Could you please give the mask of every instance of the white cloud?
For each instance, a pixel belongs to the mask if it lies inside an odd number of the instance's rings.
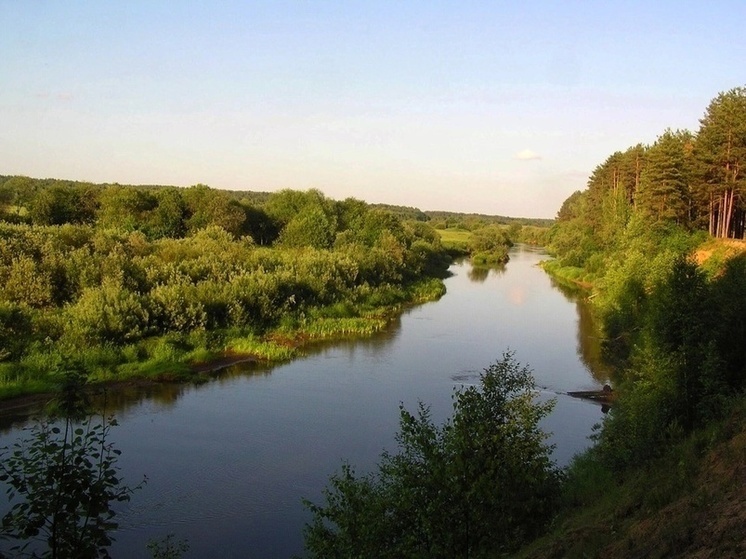
[[[514,155],[514,159],[521,160],[538,160],[542,159],[541,155],[529,149],[524,149]]]

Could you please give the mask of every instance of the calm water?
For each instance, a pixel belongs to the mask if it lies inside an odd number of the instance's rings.
[[[314,347],[307,356],[274,368],[251,366],[231,369],[212,382],[199,386],[168,386],[151,389],[149,393],[117,393],[110,398],[120,425],[112,431],[116,446],[123,452],[119,463],[128,482],[134,485],[147,475],[148,483],[119,514],[120,530],[111,551],[114,558],[148,557],[146,541],[171,533],[190,542],[188,557],[284,558],[302,554],[302,528],[308,517],[300,502],[303,497],[318,501],[328,478],[347,459],[360,471],[373,468],[383,447],[393,450],[400,402],[413,411],[419,399],[431,405],[434,419],[440,421],[450,413],[453,388],[476,382],[478,373],[510,348],[517,360],[532,367],[544,398],[556,397],[557,405],[544,427],[552,433],[556,461],[562,465],[589,444],[587,437],[602,415],[599,405],[566,397],[562,392],[598,388],[607,378],[597,363],[598,350],[590,315],[581,300],[557,287],[535,264],[544,257],[540,252],[518,248],[511,253],[511,262],[502,270],[473,270],[466,262],[452,266],[453,276],[445,281],[449,292],[439,301],[408,310],[384,332],[372,338]],[[0,436],[0,446],[18,438],[17,427]]]

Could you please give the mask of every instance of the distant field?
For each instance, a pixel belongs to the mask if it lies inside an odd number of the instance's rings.
[[[469,230],[454,228],[451,228],[443,230],[439,229],[437,231],[440,235],[443,246],[448,250],[454,250],[461,253],[468,252],[472,234]]]
[[[472,234],[470,231],[464,229],[450,228],[451,229],[437,230],[441,238],[441,241],[445,244],[463,244],[468,243],[471,238]]]

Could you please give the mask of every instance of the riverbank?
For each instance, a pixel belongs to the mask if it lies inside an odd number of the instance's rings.
[[[589,290],[593,288],[594,284],[587,279],[587,274],[582,268],[567,266],[562,266],[559,261],[554,260],[545,260],[540,263],[541,268],[550,275],[553,279],[572,287],[578,287],[582,289]]]
[[[133,388],[141,389],[150,386],[171,382],[185,383],[190,382],[199,383],[207,377],[227,368],[244,363],[260,361],[255,355],[227,353],[222,356],[216,356],[212,359],[204,362],[196,363],[187,366],[188,373],[183,372],[182,364],[174,364],[174,371],[179,371],[178,376],[166,375],[155,378],[132,378],[116,380],[112,379],[99,381],[88,384],[84,389],[88,395],[94,397],[110,391],[120,391]],[[0,419],[17,416],[25,417],[31,414],[44,411],[55,399],[57,391],[46,391],[36,393],[24,394],[0,400]]]
[[[600,308],[611,347],[628,367],[621,374],[619,401],[596,435],[596,446],[574,460],[568,469],[564,492],[564,505],[553,522],[550,533],[530,544],[517,556],[522,558],[597,557],[740,557],[746,555],[746,535],[741,530],[746,518],[746,400],[744,396],[742,362],[732,357],[743,344],[743,315],[737,294],[742,292],[746,243],[729,239],[709,239],[700,243],[695,236],[658,239],[652,247],[594,255],[596,264],[607,262],[606,275],[599,276],[604,266],[587,266],[595,272],[548,262],[543,268],[561,282],[594,282],[597,286],[595,304]],[[718,318],[707,324],[703,318],[708,311]],[[668,247],[668,251],[655,252],[658,246]],[[641,236],[639,242],[653,242]]]
[[[129,386],[179,382],[204,382],[207,376],[220,370],[243,362],[254,361],[277,363],[288,361],[299,355],[305,347],[316,342],[368,337],[384,329],[389,322],[411,306],[437,300],[445,294],[445,285],[441,279],[428,278],[408,286],[397,300],[362,312],[357,316],[328,316],[340,310],[319,308],[301,319],[290,317],[282,325],[259,336],[234,330],[205,331],[184,335],[170,335],[151,338],[116,351],[112,348],[100,348],[113,354],[108,362],[90,371],[89,389],[93,391]],[[0,414],[30,407],[38,407],[51,400],[59,388],[59,379],[52,374],[44,378],[0,386]],[[49,357],[50,370],[55,364],[54,356]]]
[[[658,459],[642,465],[620,478],[603,469],[586,456],[576,462],[575,475],[570,477],[565,489],[565,507],[553,523],[554,529],[547,535],[533,542],[516,555],[519,559],[533,559],[599,557],[610,559],[633,557],[746,557],[746,533],[742,530],[746,520],[746,397],[736,401],[725,419],[694,432]]]

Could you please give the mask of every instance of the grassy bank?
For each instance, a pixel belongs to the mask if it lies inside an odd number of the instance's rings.
[[[628,470],[622,475],[607,470],[592,452],[579,457],[570,468],[564,489],[564,508],[557,517],[552,532],[523,549],[517,556],[522,559],[603,557],[609,559],[635,557],[659,558],[668,557],[743,557],[746,550],[746,533],[742,530],[746,519],[746,397],[731,403],[731,410],[724,419],[697,430],[669,449],[657,459]]]
[[[79,351],[73,356],[89,371],[91,383],[108,383],[133,380],[150,380],[160,382],[192,381],[211,368],[211,363],[219,364],[225,360],[240,360],[251,359],[270,362],[287,361],[298,355],[306,345],[315,341],[370,336],[380,331],[407,306],[437,300],[446,292],[441,279],[427,278],[403,287],[391,286],[370,290],[356,300],[307,309],[303,312],[286,314],[276,327],[261,332],[251,329],[234,328],[174,333],[151,337],[123,346],[104,344]],[[55,392],[60,382],[54,372],[62,361],[72,357],[60,347],[46,352],[40,351],[31,353],[19,362],[0,364],[0,401],[32,394]]]

